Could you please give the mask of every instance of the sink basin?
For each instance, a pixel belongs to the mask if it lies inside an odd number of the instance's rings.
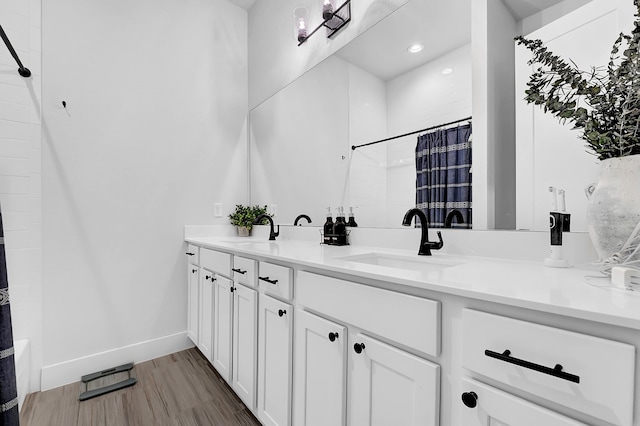
[[[415,271],[420,272],[430,272],[445,269],[462,263],[445,259],[441,259],[430,257],[424,257],[420,256],[412,257],[378,253],[368,253],[366,254],[350,256],[339,258],[342,260],[358,263],[385,267],[390,268]]]

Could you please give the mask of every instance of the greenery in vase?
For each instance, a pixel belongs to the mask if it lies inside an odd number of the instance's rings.
[[[529,61],[529,65],[539,65],[529,79],[525,100],[539,106],[559,119],[562,124],[571,123],[582,132],[581,138],[586,141],[586,145],[600,160],[631,155],[640,154],[640,0],[633,0],[638,11],[631,35],[621,33],[614,43],[611,51],[609,63],[606,67],[592,67],[591,71],[580,71],[572,61],[567,62],[548,50],[540,40],[529,40],[521,36],[516,37],[518,44],[523,45],[533,53],[533,58]]]
[[[256,218],[262,214],[267,214],[267,207],[266,205],[262,207],[257,205],[253,206],[236,205],[235,211],[228,216],[232,225],[249,228],[247,230],[251,230],[254,224]],[[268,223],[268,219],[264,219],[259,223],[262,225]],[[270,217],[274,216],[269,214]]]

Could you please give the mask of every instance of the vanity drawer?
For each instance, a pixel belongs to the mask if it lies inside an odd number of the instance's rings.
[[[569,331],[468,309],[463,309],[463,364],[465,368],[524,391],[617,425],[630,426],[632,422],[634,390],[635,347],[630,345]]]
[[[356,283],[305,272],[299,272],[296,283],[296,296],[298,303],[323,314],[420,351],[429,355],[438,356],[440,352],[440,302]]]
[[[291,300],[292,296],[292,272],[291,268],[268,263],[260,261],[259,266],[258,283],[260,288],[273,295],[278,296],[287,300]]]
[[[199,265],[199,247],[195,245],[191,244],[187,244],[186,253],[188,263],[195,265]]]
[[[237,256],[233,256],[233,266],[232,268],[233,278],[236,282],[253,287],[257,286],[256,285],[256,281],[257,261],[247,258]]]
[[[200,251],[200,266],[209,270],[228,277],[231,277],[231,254],[220,252],[203,248]]]

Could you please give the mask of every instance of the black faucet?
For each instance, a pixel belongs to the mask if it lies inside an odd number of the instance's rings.
[[[431,249],[437,250],[443,248],[443,242],[441,232],[437,231],[439,242],[430,242],[428,238],[428,219],[422,210],[416,208],[412,208],[406,212],[402,224],[404,226],[410,226],[412,220],[416,215],[419,219],[421,224],[421,240],[418,255],[424,255],[431,256]]]
[[[312,223],[312,221],[310,217],[308,215],[304,214],[301,214],[297,216],[294,222],[294,226],[302,226],[297,224],[300,219],[305,219],[309,222],[307,223]]]
[[[452,223],[454,218],[455,218],[457,223],[461,224],[464,223],[464,219],[461,212],[456,209],[452,209],[447,215],[445,219],[445,223],[444,227],[447,228],[452,228]]]
[[[279,225],[277,225],[277,230],[278,231],[274,232],[274,225],[273,220],[271,216],[267,214],[261,214],[255,219],[254,224],[257,225],[261,224],[261,223],[263,219],[267,219],[269,221],[270,227],[270,231],[269,240],[275,240],[276,238],[279,234]]]

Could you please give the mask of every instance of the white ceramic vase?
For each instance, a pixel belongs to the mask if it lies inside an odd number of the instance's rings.
[[[593,244],[601,260],[607,259],[620,250],[629,238],[640,221],[640,154],[623,157],[606,159],[601,162],[599,181],[588,189],[589,202],[587,210],[587,218],[588,230]]]

